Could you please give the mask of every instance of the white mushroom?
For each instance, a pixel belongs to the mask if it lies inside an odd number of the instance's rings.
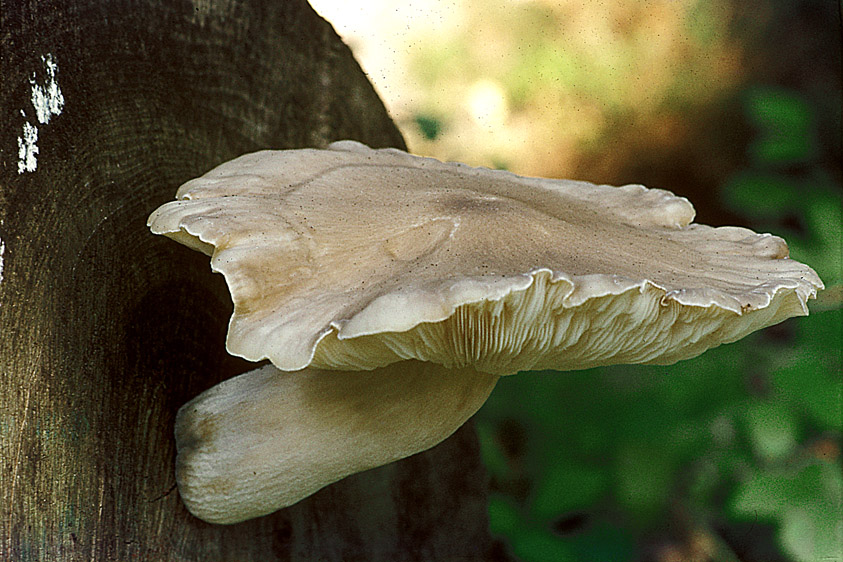
[[[617,363],[671,364],[790,317],[807,314],[806,302],[823,284],[812,269],[788,258],[783,239],[737,227],[714,228],[691,223],[695,210],[685,198],[640,186],[608,187],[573,181],[540,179],[413,156],[394,149],[374,150],[355,142],[342,140],[323,150],[262,151],[235,159],[180,187],[176,201],[163,205],[148,219],[151,230],[211,255],[212,269],[224,275],[235,303],[226,345],[231,353],[254,361],[269,359],[273,364],[221,383],[182,407],[177,420],[177,481],[184,501],[194,515],[214,523],[234,523],[285,507],[350,474],[402,458],[435,445],[453,432],[483,404],[499,376],[532,369],[578,369]]]

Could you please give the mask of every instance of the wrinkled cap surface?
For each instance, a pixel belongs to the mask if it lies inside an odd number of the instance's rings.
[[[323,368],[370,369],[406,359],[421,359],[452,367],[468,365],[495,375],[531,369],[576,369],[616,363],[673,363],[792,316],[807,314],[806,302],[823,285],[811,268],[790,259],[783,239],[737,227],[714,228],[692,223],[695,211],[689,202],[666,191],[634,185],[611,187],[575,181],[520,177],[510,173],[417,157],[394,149],[374,150],[353,141],[340,141],[324,149],[264,151],[238,157],[181,186],[174,201],[161,206],[149,219],[151,229],[210,255],[213,270],[224,274],[235,303],[227,340],[229,352],[254,361],[267,358],[281,370],[296,370],[312,365]]]

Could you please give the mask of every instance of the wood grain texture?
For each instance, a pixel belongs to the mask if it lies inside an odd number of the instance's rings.
[[[346,47],[304,1],[252,2],[233,0],[1,1],[0,6],[0,264],[0,560],[31,561],[122,560],[444,560],[489,558],[484,475],[472,429],[466,427],[436,449],[395,464],[349,478],[284,511],[234,526],[210,526],[190,516],[180,502],[173,475],[173,419],[179,406],[209,386],[250,367],[224,353],[224,336],[232,305],[221,277],[210,274],[207,258],[148,232],[145,222],[149,212],[173,196],[178,185],[239,154],[263,148],[319,146],[348,137],[376,146],[403,146],[402,139]]]

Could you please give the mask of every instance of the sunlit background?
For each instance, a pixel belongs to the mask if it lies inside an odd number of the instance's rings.
[[[841,32],[836,0],[664,0],[619,2],[550,0],[366,0],[310,0],[350,46],[406,138],[411,152],[532,175],[581,179],[610,184],[636,183],[665,188],[691,199],[698,211],[697,221],[716,225],[739,224],[787,238],[792,256],[815,267],[829,288],[812,306],[812,313],[672,367],[617,367],[570,373],[534,373],[505,378],[477,418],[484,455],[491,477],[490,517],[493,533],[521,561],[797,562],[843,561],[843,483],[840,446],[843,404],[842,323],[843,190],[841,186]]]

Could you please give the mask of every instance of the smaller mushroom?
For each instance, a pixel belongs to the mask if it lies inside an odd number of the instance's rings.
[[[235,301],[226,344],[229,352],[253,361],[268,359],[273,363],[214,386],[181,408],[176,421],[177,479],[182,499],[194,515],[212,523],[232,523],[263,515],[292,504],[340,478],[423,451],[448,437],[483,404],[500,376],[533,369],[579,369],[618,363],[671,364],[790,317],[808,314],[806,303],[823,285],[811,268],[788,258],[787,245],[780,238],[735,227],[714,228],[691,223],[695,212],[689,202],[668,192],[635,185],[612,187],[581,182],[520,177],[514,174],[417,157],[392,149],[375,150],[344,140],[321,150],[262,151],[235,159],[180,187],[176,201],[163,205],[148,219],[151,229],[211,256],[212,269],[223,274]]]

